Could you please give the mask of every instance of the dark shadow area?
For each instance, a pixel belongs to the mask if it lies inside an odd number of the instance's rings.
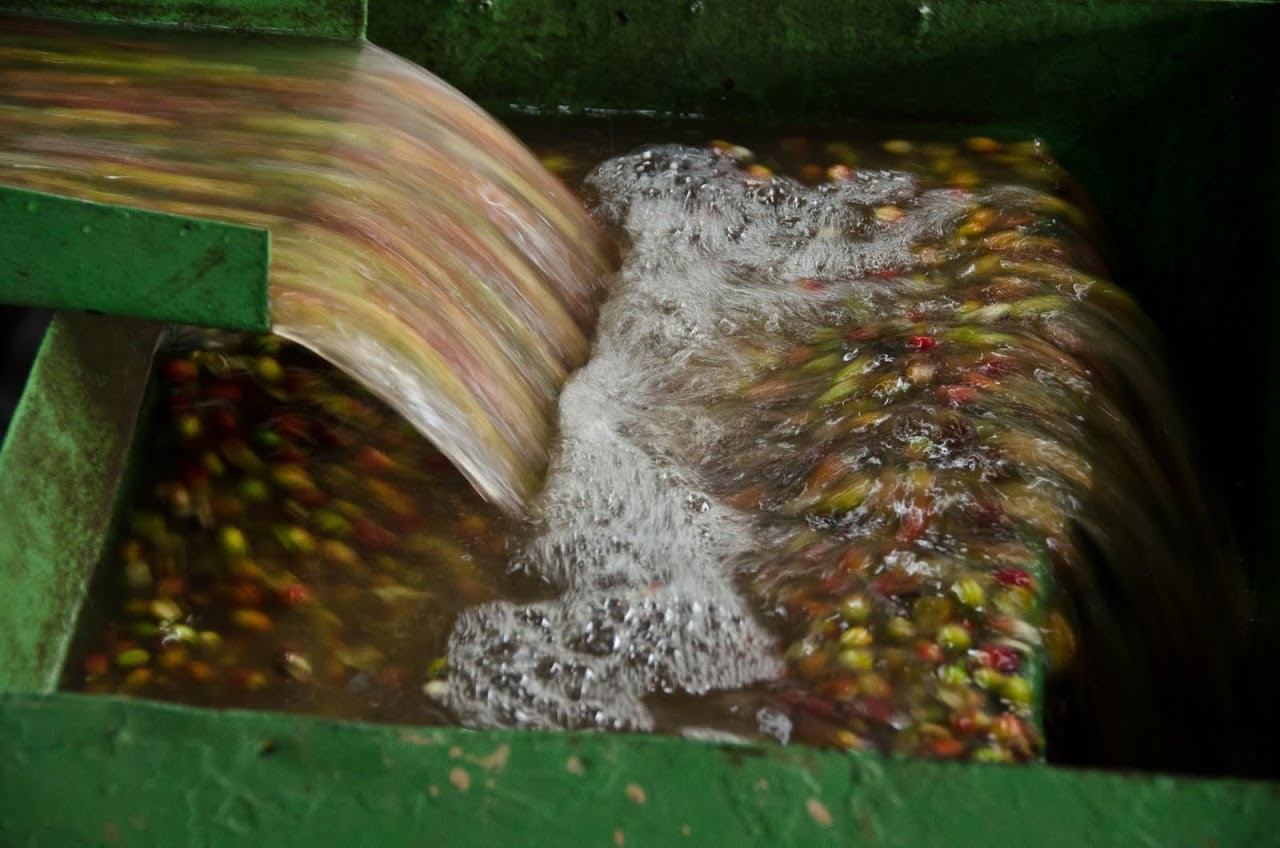
[[[0,306],[0,384],[0,438],[6,432],[20,397],[36,353],[52,314],[49,310],[35,309],[23,307]]]

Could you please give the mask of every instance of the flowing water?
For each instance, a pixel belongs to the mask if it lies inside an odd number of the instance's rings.
[[[571,196],[510,134],[457,92],[422,69],[370,45],[356,47],[275,39],[186,38],[0,20],[0,184],[266,228],[271,232],[270,315],[275,332],[309,347],[355,376],[435,442],[490,500],[516,511],[535,489],[546,463],[556,394],[568,373],[585,360],[599,279],[610,263],[607,243]]]
[[[895,139],[899,168],[879,169],[864,150],[858,163],[784,177],[732,147],[649,145],[603,163],[586,177],[587,197],[624,246],[623,271],[613,280],[590,362],[572,377],[561,398],[561,440],[538,508],[539,527],[515,562],[563,591],[553,602],[487,604],[465,611],[450,640],[451,706],[469,724],[651,728],[664,724],[664,694],[691,733],[685,695],[739,689],[712,728],[837,745],[981,759],[1024,758],[1042,749],[1037,726],[1044,663],[1083,670],[1076,695],[1095,718],[1091,743],[1112,751],[1140,749],[1132,722],[1147,721],[1154,739],[1173,739],[1213,716],[1231,716],[1232,663],[1222,658],[1239,643],[1244,612],[1238,579],[1201,502],[1154,332],[1129,296],[1108,282],[1085,214],[1057,193],[1070,187],[1041,149],[973,139],[986,174],[961,165],[958,145],[927,145],[946,167],[902,168],[918,146]],[[1203,673],[1194,692],[1184,692],[1188,663]],[[1209,757],[1221,739],[1192,747]]]
[[[497,505],[530,507],[522,523],[488,510],[379,402],[278,341],[216,338],[180,345],[167,363],[155,472],[107,574],[120,603],[86,639],[86,689],[394,721],[671,732],[701,738],[787,741],[989,761],[1029,760],[1053,752],[1053,704],[1065,705],[1073,743],[1130,762],[1177,761],[1166,740],[1211,752],[1227,735],[1196,742],[1196,730],[1232,716],[1230,654],[1243,620],[1233,568],[1205,514],[1152,329],[1127,294],[1107,281],[1092,225],[1052,159],[1036,144],[783,139],[761,159],[734,145],[643,144],[574,145],[562,124],[543,160],[582,192],[592,216],[514,140],[436,79],[374,48],[253,44],[234,51],[78,38],[33,28],[0,38],[0,182],[270,227],[273,235],[272,316],[282,333],[336,362],[431,440]],[[586,367],[589,318],[601,286],[607,296]],[[622,270],[611,275],[606,229],[622,247]]]

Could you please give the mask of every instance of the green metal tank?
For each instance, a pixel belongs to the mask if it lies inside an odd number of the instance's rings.
[[[1276,764],[1280,738],[1270,714],[1270,662],[1280,637],[1280,598],[1272,565],[1280,510],[1280,386],[1274,378],[1280,334],[1273,321],[1280,260],[1269,246],[1280,221],[1276,44],[1280,10],[1268,3],[1197,0],[807,0],[582,0],[349,0],[115,0],[111,2],[0,0],[0,13],[358,40],[366,37],[429,68],[499,115],[651,113],[777,126],[920,120],[1045,140],[1096,201],[1114,247],[1114,270],[1163,329],[1206,465],[1254,581],[1260,624],[1245,691],[1256,706],[1254,780],[921,762],[805,749],[731,746],[655,737],[391,727],[56,692],[78,615],[128,484],[154,353],[165,320],[264,330],[268,235],[261,231],[6,190],[0,194],[0,301],[65,308],[52,321],[0,458],[0,845],[590,845],[767,844],[922,846],[1183,845],[1250,846],[1274,843],[1280,820]],[[175,227],[191,232],[182,250],[169,249]],[[89,275],[86,256],[105,257]]]

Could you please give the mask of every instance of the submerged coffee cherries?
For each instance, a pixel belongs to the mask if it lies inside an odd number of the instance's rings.
[[[1230,716],[1228,656],[1240,621],[1234,578],[1208,522],[1149,325],[1125,293],[1107,281],[1083,212],[1057,192],[1062,172],[1036,147],[977,138],[953,144],[892,140],[873,146],[790,137],[757,160],[740,145],[650,146],[598,166],[584,192],[623,246],[626,262],[611,283],[590,360],[565,386],[551,468],[528,525],[502,524],[386,409],[311,360],[250,349],[205,350],[163,366],[173,400],[163,414],[182,468],[139,516],[116,572],[131,594],[89,662],[90,688],[221,704],[245,704],[403,722],[644,730],[716,739],[764,739],[988,762],[1024,761],[1055,753],[1047,706],[1064,705],[1075,733],[1152,763],[1171,738],[1191,746],[1195,729]],[[222,434],[230,415],[248,430],[247,449]]]
[[[735,145],[647,147],[599,166],[586,181],[596,210],[625,246],[625,261],[604,309],[591,362],[571,379],[561,402],[562,441],[540,504],[543,529],[524,550],[522,563],[566,591],[558,601],[533,607],[485,606],[468,613],[450,644],[456,670],[469,684],[453,691],[460,715],[479,702],[504,708],[479,723],[561,723],[590,694],[587,726],[659,727],[674,716],[663,697],[703,694],[709,669],[738,691],[714,727],[830,745],[994,762],[1041,756],[1045,666],[1077,677],[1069,697],[1092,708],[1090,728],[1123,744],[1142,737],[1159,747],[1165,732],[1229,713],[1231,667],[1214,655],[1239,634],[1239,596],[1195,485],[1149,325],[1125,293],[1106,281],[1082,211],[1049,189],[1061,173],[1037,148],[973,139],[957,147],[887,142],[874,156],[935,155],[945,166],[909,171],[844,164],[800,171],[812,185],[777,175]],[[574,648],[564,629],[615,634],[611,621],[643,621],[646,595],[667,604],[670,629],[636,656],[649,677],[624,676],[614,666],[629,640],[602,652]],[[750,628],[690,618],[682,608],[731,609],[744,595],[775,638],[787,670],[780,677],[754,659],[760,636]],[[1172,656],[1206,669],[1205,686],[1187,699]],[[477,650],[486,624],[520,646],[518,654]],[[551,654],[573,674],[536,674]],[[847,147],[833,150],[848,162],[859,155]],[[637,711],[637,690],[652,695]]]

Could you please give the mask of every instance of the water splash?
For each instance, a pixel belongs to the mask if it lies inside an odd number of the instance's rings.
[[[872,224],[871,208],[916,194],[914,180],[892,171],[814,192],[784,180],[751,183],[730,158],[713,151],[665,145],[603,164],[588,181],[600,214],[628,241],[629,258],[602,310],[592,358],[567,384],[559,403],[561,440],[535,511],[539,529],[523,550],[518,563],[564,592],[557,600],[530,605],[488,604],[464,612],[450,639],[451,707],[467,725],[650,729],[655,720],[642,701],[652,693],[692,693],[741,688],[780,677],[784,667],[778,645],[736,587],[740,569],[771,548],[753,518],[703,493],[707,481],[690,458],[716,449],[743,420],[717,415],[706,402],[723,390],[726,369],[705,364],[736,355],[732,341],[767,315],[782,323],[819,319],[838,304],[776,281],[828,270],[857,276],[909,259],[913,240],[939,227],[960,205],[943,192],[926,200],[908,226],[889,232]]]
[[[657,145],[605,162],[587,179],[596,212],[620,237],[627,257],[602,310],[592,360],[572,377],[561,399],[561,440],[535,513],[541,523],[518,561],[562,592],[553,602],[491,604],[468,610],[450,636],[451,708],[468,725],[580,726],[762,736],[921,755],[1006,760],[1041,756],[1039,676],[1046,656],[1069,641],[1043,603],[1056,581],[1077,623],[1094,732],[1130,737],[1139,721],[1167,731],[1231,711],[1230,668],[1214,659],[1239,633],[1238,573],[1217,539],[1196,486],[1150,325],[1125,293],[1105,281],[1077,209],[1040,189],[999,183],[939,187],[899,170],[847,169],[816,187],[746,168],[736,152]],[[709,703],[733,705],[704,726],[684,706],[717,688]],[[1184,662],[1203,670],[1194,705],[1182,691]],[[995,721],[997,739],[969,729]]]

